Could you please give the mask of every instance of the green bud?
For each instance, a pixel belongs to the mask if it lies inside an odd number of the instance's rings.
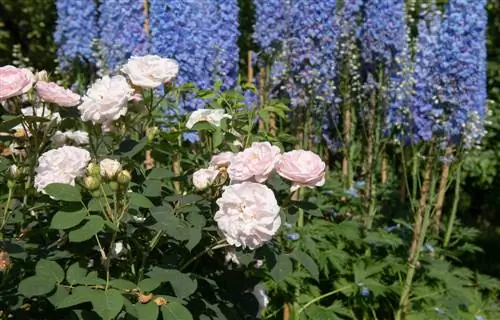
[[[153,140],[154,140],[156,136],[159,131],[159,128],[155,126],[155,127],[148,128],[146,132],[147,139],[150,144]]]
[[[111,181],[110,180],[109,185],[111,189],[111,190],[116,192],[119,188],[119,184],[115,181]]]
[[[16,185],[16,181],[12,180],[8,180],[7,185],[9,189],[14,189]]]
[[[96,190],[100,187],[100,179],[93,176],[86,176],[84,179],[84,184],[87,189],[91,191]]]
[[[21,171],[18,166],[14,164],[15,165],[11,165],[8,170],[7,175],[10,179],[15,180],[20,177],[21,173]]]
[[[87,170],[88,174],[93,177],[100,177],[100,167],[97,163],[93,163],[93,162],[88,165]]]
[[[102,194],[100,190],[101,189],[98,189],[91,192],[92,197],[96,198],[100,198]]]
[[[128,185],[128,184],[131,180],[131,176],[130,172],[126,170],[123,170],[119,172],[117,176],[117,182],[122,185]]]

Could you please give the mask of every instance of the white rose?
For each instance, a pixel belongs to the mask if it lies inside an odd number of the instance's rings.
[[[193,175],[193,183],[195,187],[199,190],[203,190],[211,186],[217,177],[219,173],[220,172],[213,167],[210,167],[206,169],[200,169],[196,171]]]
[[[67,138],[65,133],[61,131],[58,130],[51,138],[52,146],[57,148],[62,146],[66,144]]]
[[[106,123],[116,120],[127,113],[127,103],[132,97],[134,90],[128,83],[125,77],[118,75],[112,77],[106,76],[94,83],[88,90],[86,95],[83,99],[83,103],[78,108],[81,113],[81,117],[83,121],[92,121],[94,124],[99,123],[99,124]]]
[[[71,140],[73,141],[75,145],[84,145],[89,144],[89,136],[87,132],[78,130],[76,131],[69,131],[65,132],[67,139]]]
[[[176,61],[154,55],[147,55],[145,56],[134,56],[129,59],[126,65],[121,68],[121,71],[126,74],[134,85],[145,88],[155,88],[165,83],[172,81],[177,75],[179,71],[179,66]]]
[[[75,178],[83,175],[87,166],[91,159],[90,154],[87,150],[71,146],[64,146],[60,148],[50,150],[42,154],[38,160],[38,165],[35,170],[36,173],[34,181],[35,188],[40,192],[48,185],[52,183],[63,183],[73,185],[75,184]]]
[[[222,119],[225,118],[232,119],[231,115],[225,114],[225,111],[222,109],[200,109],[193,112],[190,116],[186,124],[186,128],[191,129],[195,124],[199,122],[204,121],[208,122],[213,125],[219,127]]]
[[[100,173],[102,177],[106,178],[111,179],[116,176],[116,175],[122,168],[121,164],[118,161],[107,158],[101,161],[99,165],[100,167]]]
[[[240,184],[229,185],[224,190],[221,197],[216,202],[219,208],[213,219],[217,222],[219,228],[226,238],[228,243],[237,247],[248,248],[252,250],[262,246],[265,242],[270,241],[281,225],[280,210],[273,191],[263,184],[251,182],[244,182]]]
[[[265,182],[273,172],[276,164],[280,158],[280,149],[277,147],[272,145],[268,142],[254,142],[251,147],[248,148],[243,151],[236,154],[229,165],[228,170],[229,178],[234,182],[239,182],[251,180],[261,183]]]

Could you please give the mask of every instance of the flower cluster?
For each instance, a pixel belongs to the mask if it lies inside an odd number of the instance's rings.
[[[57,16],[57,23],[54,38],[59,47],[57,53],[60,60],[60,66],[64,68],[68,67],[72,61],[78,60],[85,62],[95,62],[92,46],[94,40],[98,38],[97,17],[96,5],[94,0],[56,0]]]
[[[288,11],[287,0],[254,0],[257,23],[255,23],[253,36],[255,40],[260,46],[264,53],[272,55],[280,51],[282,41],[288,37]]]
[[[145,24],[144,1],[130,0],[105,0],[100,1],[98,22],[101,42],[105,49],[106,67],[111,70],[115,70],[117,66],[123,63],[133,55],[142,55],[147,53],[149,49],[148,36],[145,29]]]
[[[281,224],[280,209],[273,191],[264,184],[273,172],[292,182],[291,192],[301,187],[307,187],[311,188],[324,185],[326,164],[313,152],[301,150],[295,150],[282,154],[279,148],[267,142],[254,142],[250,147],[238,153],[226,152],[214,155],[210,163],[210,167],[198,170],[193,175],[193,183],[197,189],[202,190],[215,185],[216,181],[222,180],[222,185],[228,177],[231,185],[225,187],[221,196],[217,201],[219,208],[214,218],[229,244],[239,247],[254,249],[261,246],[275,235]]]

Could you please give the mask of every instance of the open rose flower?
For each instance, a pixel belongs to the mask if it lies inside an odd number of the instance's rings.
[[[61,183],[73,185],[75,184],[75,178],[83,175],[87,166],[91,159],[90,154],[87,150],[72,146],[64,146],[60,148],[50,150],[42,154],[38,160],[38,165],[35,170],[36,173],[34,181],[34,186],[39,192],[43,192],[46,186],[53,183]]]
[[[195,187],[199,190],[203,190],[207,188],[212,185],[219,174],[219,171],[213,167],[209,167],[209,168],[200,169],[196,171],[193,175],[193,183]]]
[[[210,163],[211,166],[220,167],[227,167],[231,163],[235,156],[236,155],[232,152],[223,152],[213,156]]]
[[[87,132],[83,131],[74,131],[70,130],[64,132],[58,131],[52,136],[51,141],[53,147],[59,147],[66,144],[70,142],[77,146],[84,145],[89,143],[89,136]]]
[[[29,69],[17,68],[8,64],[7,66],[0,67],[0,101],[1,101],[17,96],[21,95],[27,92],[32,88],[35,81],[35,77]]]
[[[279,160],[280,156],[280,148],[273,146],[268,142],[254,142],[251,147],[244,150],[236,154],[228,168],[228,172],[230,179],[234,182],[238,182],[252,180],[261,183],[265,182],[274,170],[276,164]]]
[[[190,129],[197,123],[203,121],[209,122],[211,124],[217,127],[219,127],[222,119],[225,118],[232,119],[231,115],[225,114],[225,111],[222,109],[200,109],[193,112],[190,116],[186,124],[186,128]]]
[[[65,107],[70,107],[75,106],[80,103],[81,98],[78,94],[74,93],[70,90],[62,87],[56,84],[51,82],[39,81],[36,85],[36,91],[41,100],[45,102],[52,103]]]
[[[177,75],[179,71],[179,65],[175,60],[164,58],[154,55],[147,55],[145,56],[133,56],[128,61],[121,69],[122,72],[126,74],[135,86],[146,88],[155,88],[165,83],[171,82]]]
[[[281,225],[280,210],[273,191],[263,184],[251,182],[242,182],[244,183],[230,185],[225,188],[221,196],[216,202],[219,208],[213,219],[217,222],[219,228],[224,235],[228,243],[237,247],[249,248],[253,250],[261,246],[266,242],[272,239]]]
[[[129,85],[125,77],[117,75],[112,77],[106,76],[96,81],[88,90],[82,104],[77,107],[81,113],[81,117],[83,121],[91,121],[94,123],[105,124],[109,125],[113,121],[118,119],[127,113],[127,104],[129,100],[131,100],[135,90]]]
[[[326,165],[317,154],[310,151],[300,150],[295,150],[284,153],[276,166],[277,173],[284,178],[290,180],[292,183],[291,191],[294,191],[301,187],[306,187],[313,188],[317,186],[323,186],[325,182],[325,173]]]

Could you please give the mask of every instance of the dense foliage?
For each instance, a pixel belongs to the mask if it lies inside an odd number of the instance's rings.
[[[6,1],[0,7],[0,49],[2,66],[0,70],[1,133],[0,180],[1,239],[0,244],[0,318],[61,319],[347,319],[498,319],[499,265],[496,261],[498,169],[500,78],[498,73],[499,5],[492,1],[340,0],[317,1],[287,0],[260,1],[179,0],[119,1],[106,0]],[[487,26],[487,7],[491,18]]]

